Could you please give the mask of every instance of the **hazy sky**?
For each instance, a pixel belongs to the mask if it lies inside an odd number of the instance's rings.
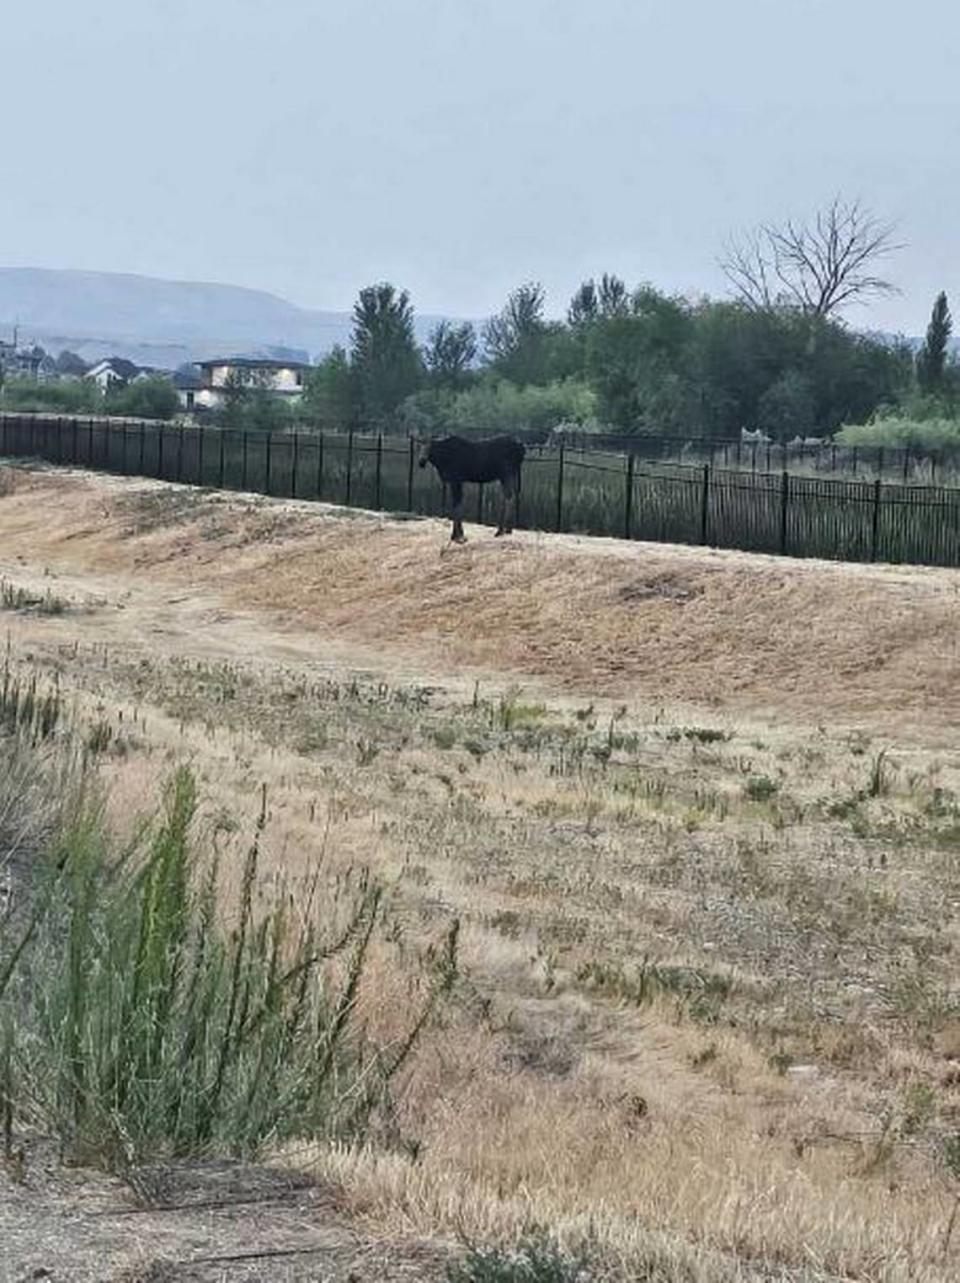
[[[272,289],[308,307],[347,308],[361,285],[384,278],[408,287],[419,310],[485,316],[520,281],[539,278],[558,314],[581,278],[607,270],[669,290],[723,292],[716,261],[727,233],[756,221],[812,211],[838,191],[859,198],[897,225],[906,246],[888,268],[904,293],[850,319],[879,327],[921,330],[939,288],[960,297],[960,75],[957,70],[960,4],[953,0],[675,0],[131,0],[50,0],[5,6],[0,41],[5,122],[0,189],[0,265],[100,268]]]

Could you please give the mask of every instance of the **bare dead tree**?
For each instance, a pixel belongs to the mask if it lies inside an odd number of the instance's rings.
[[[809,315],[829,317],[852,302],[897,292],[895,285],[877,273],[879,262],[903,246],[895,242],[893,225],[881,222],[857,201],[847,203],[837,196],[827,207],[817,213],[812,223],[789,220],[782,225],[766,224],[729,243],[719,265],[740,299],[752,308],[763,309],[778,305],[794,306]]]

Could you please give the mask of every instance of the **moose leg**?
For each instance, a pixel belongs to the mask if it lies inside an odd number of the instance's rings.
[[[516,479],[512,476],[508,476],[501,479],[501,503],[499,524],[495,537],[512,533],[513,524],[510,518],[510,505],[516,494]]]
[[[466,537],[463,530],[462,520],[463,516],[463,482],[455,481],[450,483],[451,497],[451,515],[453,524],[451,540],[458,543],[466,543]]]

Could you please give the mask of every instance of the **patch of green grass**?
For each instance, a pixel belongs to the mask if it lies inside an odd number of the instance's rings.
[[[671,742],[678,742],[685,740],[705,745],[708,744],[728,742],[732,737],[732,732],[716,728],[693,726],[691,727],[674,727],[666,732],[666,739]]]
[[[732,976],[702,970],[698,968],[654,963],[645,961],[632,972],[619,964],[588,962],[578,969],[576,980],[590,990],[640,1007],[663,995],[674,995],[680,1000],[684,1010],[694,1019],[713,1024],[719,1016],[719,1008],[732,995],[734,987]]]
[[[779,782],[766,775],[749,777],[745,783],[743,789],[744,797],[749,801],[761,803],[770,801],[779,791],[780,787]]]
[[[448,1267],[446,1274],[447,1283],[588,1283],[593,1274],[593,1254],[584,1249],[570,1250],[562,1247],[542,1232],[523,1238],[515,1247],[488,1246],[470,1246],[463,1260]]]
[[[520,701],[519,692],[512,690],[502,694],[492,711],[491,723],[497,729],[507,732],[526,726],[533,725],[545,717],[547,712],[546,706],[542,702],[534,703],[524,703]]]

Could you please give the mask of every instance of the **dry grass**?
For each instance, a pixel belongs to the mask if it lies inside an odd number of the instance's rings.
[[[443,1025],[432,1030],[367,1149],[285,1154],[340,1184],[347,1206],[382,1233],[511,1238],[534,1220],[572,1240],[589,1225],[611,1260],[661,1262],[665,1278],[769,1277],[788,1267],[803,1277],[933,1280],[950,1277],[956,1244],[944,1248],[958,1183],[951,1148],[960,1132],[960,872],[960,759],[955,748],[956,573],[802,564],[730,554],[531,537],[447,552],[439,525],[336,518],[301,505],[199,496],[165,505],[163,487],[33,473],[0,502],[0,534],[18,583],[51,582],[72,600],[100,598],[98,611],[56,619],[10,616],[14,667],[54,673],[80,716],[101,727],[96,754],[121,829],[148,803],[173,759],[193,762],[205,801],[204,821],[227,858],[243,847],[260,782],[269,784],[263,876],[295,875],[322,853],[331,879],[367,862],[392,881],[389,948],[376,958],[365,1013],[378,1037],[390,1037],[409,998],[402,957],[417,957],[453,915],[461,916],[465,981]]]

